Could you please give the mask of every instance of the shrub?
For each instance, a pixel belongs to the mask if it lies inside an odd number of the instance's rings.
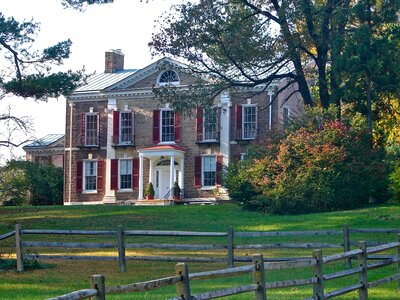
[[[145,196],[148,197],[154,197],[155,192],[154,189],[153,184],[150,182],[147,186],[145,192]]]
[[[0,198],[3,199],[3,205],[24,205],[28,204],[33,205],[61,205],[63,201],[63,170],[54,166],[44,165],[32,162],[11,160],[0,170]]]
[[[361,118],[357,117],[351,120],[339,121],[334,119],[334,114],[320,116],[316,114],[306,117],[306,121],[302,120],[302,126],[293,126],[288,135],[269,145],[264,145],[265,150],[261,158],[254,158],[250,157],[248,162],[239,167],[229,167],[226,176],[226,181],[230,196],[245,208],[279,214],[291,214],[354,208],[368,205],[371,196],[377,197],[377,202],[385,197],[384,192],[387,186],[386,181],[385,167],[382,161],[381,151],[371,148],[370,138]]]

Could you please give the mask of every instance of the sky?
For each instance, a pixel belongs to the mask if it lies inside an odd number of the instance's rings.
[[[110,49],[121,49],[125,56],[125,69],[136,69],[143,68],[158,58],[152,58],[148,45],[157,19],[170,9],[171,5],[182,3],[182,0],[152,0],[148,1],[132,0],[115,0],[113,4],[89,6],[84,13],[62,7],[60,0],[0,0],[0,11],[6,17],[14,17],[17,21],[29,20],[33,19],[40,24],[41,29],[36,39],[35,45],[39,48],[47,47],[69,38],[73,41],[71,57],[66,61],[60,70],[79,70],[84,66],[88,73],[96,72],[100,73],[104,71],[104,52]],[[0,101],[0,108],[2,112],[10,105],[13,114],[20,117],[27,116],[31,117],[33,124],[33,135],[38,138],[51,134],[64,133],[65,119],[65,99],[62,97],[58,99],[51,99],[47,102],[36,102],[31,99],[9,97]],[[0,163],[11,156],[17,157],[25,155],[22,148],[14,149],[0,149]]]

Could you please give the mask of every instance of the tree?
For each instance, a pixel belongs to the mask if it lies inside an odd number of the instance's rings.
[[[353,20],[359,8],[356,1],[347,0],[343,1],[331,0],[318,1],[300,0],[282,1],[278,0],[262,1],[232,0],[200,0],[200,2],[183,4],[175,7],[172,12],[159,22],[158,32],[154,34],[150,45],[155,53],[173,56],[189,62],[191,71],[202,75],[209,74],[215,87],[220,91],[232,87],[252,87],[262,84],[266,87],[276,80],[286,79],[287,83],[282,90],[295,84],[305,104],[310,106],[319,105],[326,108],[332,103],[340,104],[342,80],[341,74],[336,66],[338,60],[342,55],[348,39],[348,30],[354,26]],[[380,1],[382,15],[392,15],[399,12],[399,5],[397,0]],[[167,100],[179,109],[181,104],[178,93],[175,88]],[[195,97],[190,108],[200,104],[208,105],[210,101],[203,96],[204,100]],[[382,18],[381,23],[371,24],[375,27],[394,23],[393,18]],[[377,4],[371,0],[365,0],[369,5],[370,11],[375,11]],[[318,99],[313,99],[311,90],[313,86],[317,87]],[[215,96],[215,89],[210,89],[214,92],[210,95]],[[187,101],[183,109],[189,107]]]
[[[46,100],[50,98],[71,93],[78,85],[83,83],[86,77],[83,70],[75,71],[53,72],[53,67],[62,65],[64,60],[68,58],[70,54],[71,40],[67,40],[59,42],[42,50],[35,50],[35,37],[40,29],[40,25],[33,20],[25,21],[19,21],[11,17],[6,17],[0,11],[0,54],[3,58],[2,63],[2,68],[0,74],[0,101],[6,94],[11,94],[16,96],[38,100]],[[14,116],[9,112],[0,113],[0,121],[3,128],[12,124],[11,131],[18,129],[18,128],[25,132],[29,127],[25,119]],[[110,3],[114,0],[62,0],[61,3],[66,7],[71,7],[75,9],[82,10],[88,5]],[[0,141],[0,146],[19,146],[21,142],[16,142],[12,139],[5,139],[3,135]]]
[[[5,166],[0,168],[0,199],[2,199],[4,205],[61,205],[63,201],[63,169],[48,165],[43,165],[27,161],[10,160]]]

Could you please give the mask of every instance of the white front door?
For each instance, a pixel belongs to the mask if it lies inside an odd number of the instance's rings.
[[[159,193],[158,198],[161,199],[168,198],[169,194],[168,193],[170,189],[170,177],[169,179],[170,172],[169,167],[167,168],[160,168],[159,171],[159,186],[158,191]]]

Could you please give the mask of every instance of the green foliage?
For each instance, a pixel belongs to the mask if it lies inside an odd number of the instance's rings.
[[[26,161],[17,161],[13,160],[8,162],[0,171],[1,175],[0,186],[0,196],[3,201],[3,205],[11,206],[18,205],[24,205],[28,204],[33,205],[61,205],[63,200],[63,169],[47,165],[43,165]]]
[[[226,182],[230,195],[245,208],[280,214],[293,214],[344,209],[352,209],[368,205],[372,196],[378,202],[385,201],[387,197],[386,167],[382,162],[382,152],[378,149],[372,149],[370,139],[365,127],[365,122],[359,116],[345,122],[334,119],[334,110],[329,110],[321,115],[321,111],[315,110],[310,112],[300,123],[299,127],[292,123],[292,131],[286,136],[271,144],[264,145],[265,150],[262,158],[248,158],[249,162],[240,167],[234,165],[229,167],[226,176]]]
[[[175,181],[174,183],[173,190],[173,195],[176,196],[180,196],[181,194],[181,189],[178,183],[178,182]]]
[[[153,184],[150,182],[147,186],[145,190],[145,196],[150,196],[154,197],[155,192],[154,189]]]

